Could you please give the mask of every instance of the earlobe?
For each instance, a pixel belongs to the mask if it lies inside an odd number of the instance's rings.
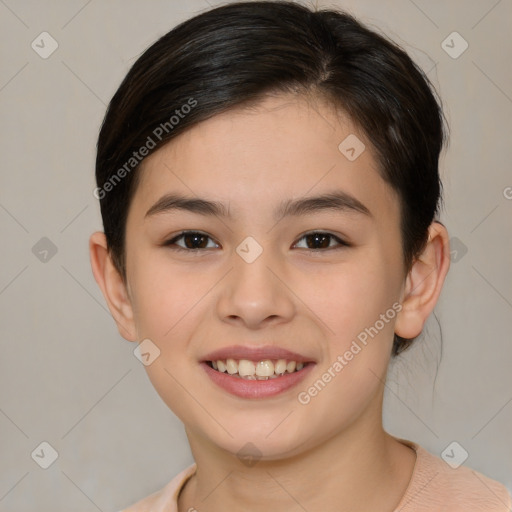
[[[117,325],[119,332],[123,338],[129,341],[136,341],[137,339],[132,307],[125,285],[121,276],[113,263],[107,248],[106,238],[104,232],[96,232],[91,235],[89,242],[89,248],[91,265],[94,277],[104,296],[110,311]]]
[[[415,261],[406,279],[402,309],[398,315],[395,325],[395,333],[403,338],[412,339],[420,334],[428,317],[435,307],[443,286],[450,264],[449,236],[445,226],[436,221],[430,225],[428,242],[423,252]]]

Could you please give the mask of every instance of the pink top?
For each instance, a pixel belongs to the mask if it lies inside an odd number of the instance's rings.
[[[512,499],[504,485],[481,474],[465,466],[459,466],[455,470],[439,457],[433,455],[414,442],[402,439],[397,439],[416,451],[417,458],[410,481],[406,490],[394,512],[510,512],[512,508]],[[165,487],[125,509],[121,512],[178,512],[177,501],[178,494],[186,482],[196,472],[196,464],[194,463],[174,477]]]

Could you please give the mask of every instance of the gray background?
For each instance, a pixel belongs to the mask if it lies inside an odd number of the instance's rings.
[[[1,159],[0,216],[2,255],[0,270],[0,390],[0,511],[116,511],[160,488],[192,461],[182,426],[153,390],[142,365],[132,354],[136,345],[121,339],[90,270],[88,235],[101,227],[98,202],[92,195],[96,138],[106,105],[130,66],[145,48],[179,22],[218,3],[213,1],[28,1],[0,0],[1,67],[0,72]],[[441,163],[447,205],[442,217],[452,237],[453,262],[439,302],[426,327],[423,340],[391,366],[386,391],[384,425],[391,434],[416,441],[438,456],[454,440],[470,454],[464,464],[506,484],[512,491],[512,347],[510,335],[512,312],[512,179],[511,166],[512,74],[512,1],[342,0],[317,4],[342,6],[402,44],[426,71],[442,95],[451,129],[451,144]],[[30,455],[45,440],[58,452],[58,459],[47,469],[42,469]],[[30,45],[45,30],[59,43],[56,51],[44,60]],[[451,57],[440,44],[455,30],[470,44],[458,58]],[[461,49],[461,40],[448,40],[453,52]]]

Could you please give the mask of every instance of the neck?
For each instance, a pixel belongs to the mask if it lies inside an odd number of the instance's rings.
[[[197,472],[187,483],[178,497],[178,511],[198,510],[212,512],[243,509],[255,512],[274,510],[318,510],[342,512],[361,512],[370,510],[393,511],[404,494],[411,477],[416,458],[414,451],[385,432],[380,421],[356,421],[350,427],[311,449],[296,456],[278,460],[259,460],[254,465],[244,466],[233,453],[212,449],[210,442],[187,431],[193,455],[197,465]]]

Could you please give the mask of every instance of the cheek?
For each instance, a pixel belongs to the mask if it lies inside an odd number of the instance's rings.
[[[390,358],[396,315],[400,306],[395,300],[393,293],[388,291],[394,289],[387,276],[378,272],[363,271],[367,267],[361,261],[361,268],[352,267],[351,272],[337,277],[333,282],[328,298],[324,298],[327,309],[326,322],[332,330],[327,337],[327,354],[314,377],[302,386],[297,397],[303,414],[307,414],[309,418],[318,418],[311,427],[320,429],[325,433],[339,431],[340,425],[348,426],[365,411],[374,411],[378,416],[380,408],[380,396]],[[334,292],[336,286],[338,291]]]
[[[179,266],[171,266],[163,251],[156,254],[149,251],[136,256],[133,261],[132,283],[133,297],[133,310],[138,333],[143,337],[154,338],[167,345],[177,338],[175,332],[177,328],[188,314],[193,314],[193,310],[201,298],[204,298],[211,286],[208,276],[201,277],[193,267]]]
[[[132,258],[133,267],[130,278],[133,295],[132,303],[136,327],[139,340],[150,339],[159,350],[159,354],[145,369],[155,389],[167,405],[182,419],[187,418],[187,410],[194,409],[194,403],[187,403],[188,394],[183,390],[188,387],[190,368],[197,364],[190,352],[190,340],[196,330],[201,318],[205,318],[204,313],[210,307],[208,292],[212,286],[212,278],[207,275],[202,276],[191,266],[189,271],[185,265],[172,267],[164,255],[141,252]]]
[[[361,257],[331,273],[330,278],[320,292],[315,295],[317,301],[311,307],[327,325],[326,336],[326,356],[313,381],[311,380],[301,389],[304,393],[299,401],[313,412],[331,417],[334,423],[347,421],[365,408],[381,386],[380,379],[384,380],[391,352],[396,316],[401,305],[396,301],[399,296],[399,287],[396,271],[385,266],[382,262],[386,260],[376,252],[361,253]],[[339,404],[340,408],[328,409],[334,404]]]
[[[392,307],[399,296],[399,284],[393,270],[378,262],[379,257],[361,253],[361,256],[344,265],[338,265],[336,269],[321,277],[313,277],[314,281],[319,284],[312,287],[313,293],[309,293],[307,304],[318,316],[323,322],[326,328],[326,336],[331,340],[330,345],[337,355],[348,349],[352,341],[359,337],[363,341],[369,329],[375,337],[375,323],[380,339],[392,337],[394,321],[396,313]]]

